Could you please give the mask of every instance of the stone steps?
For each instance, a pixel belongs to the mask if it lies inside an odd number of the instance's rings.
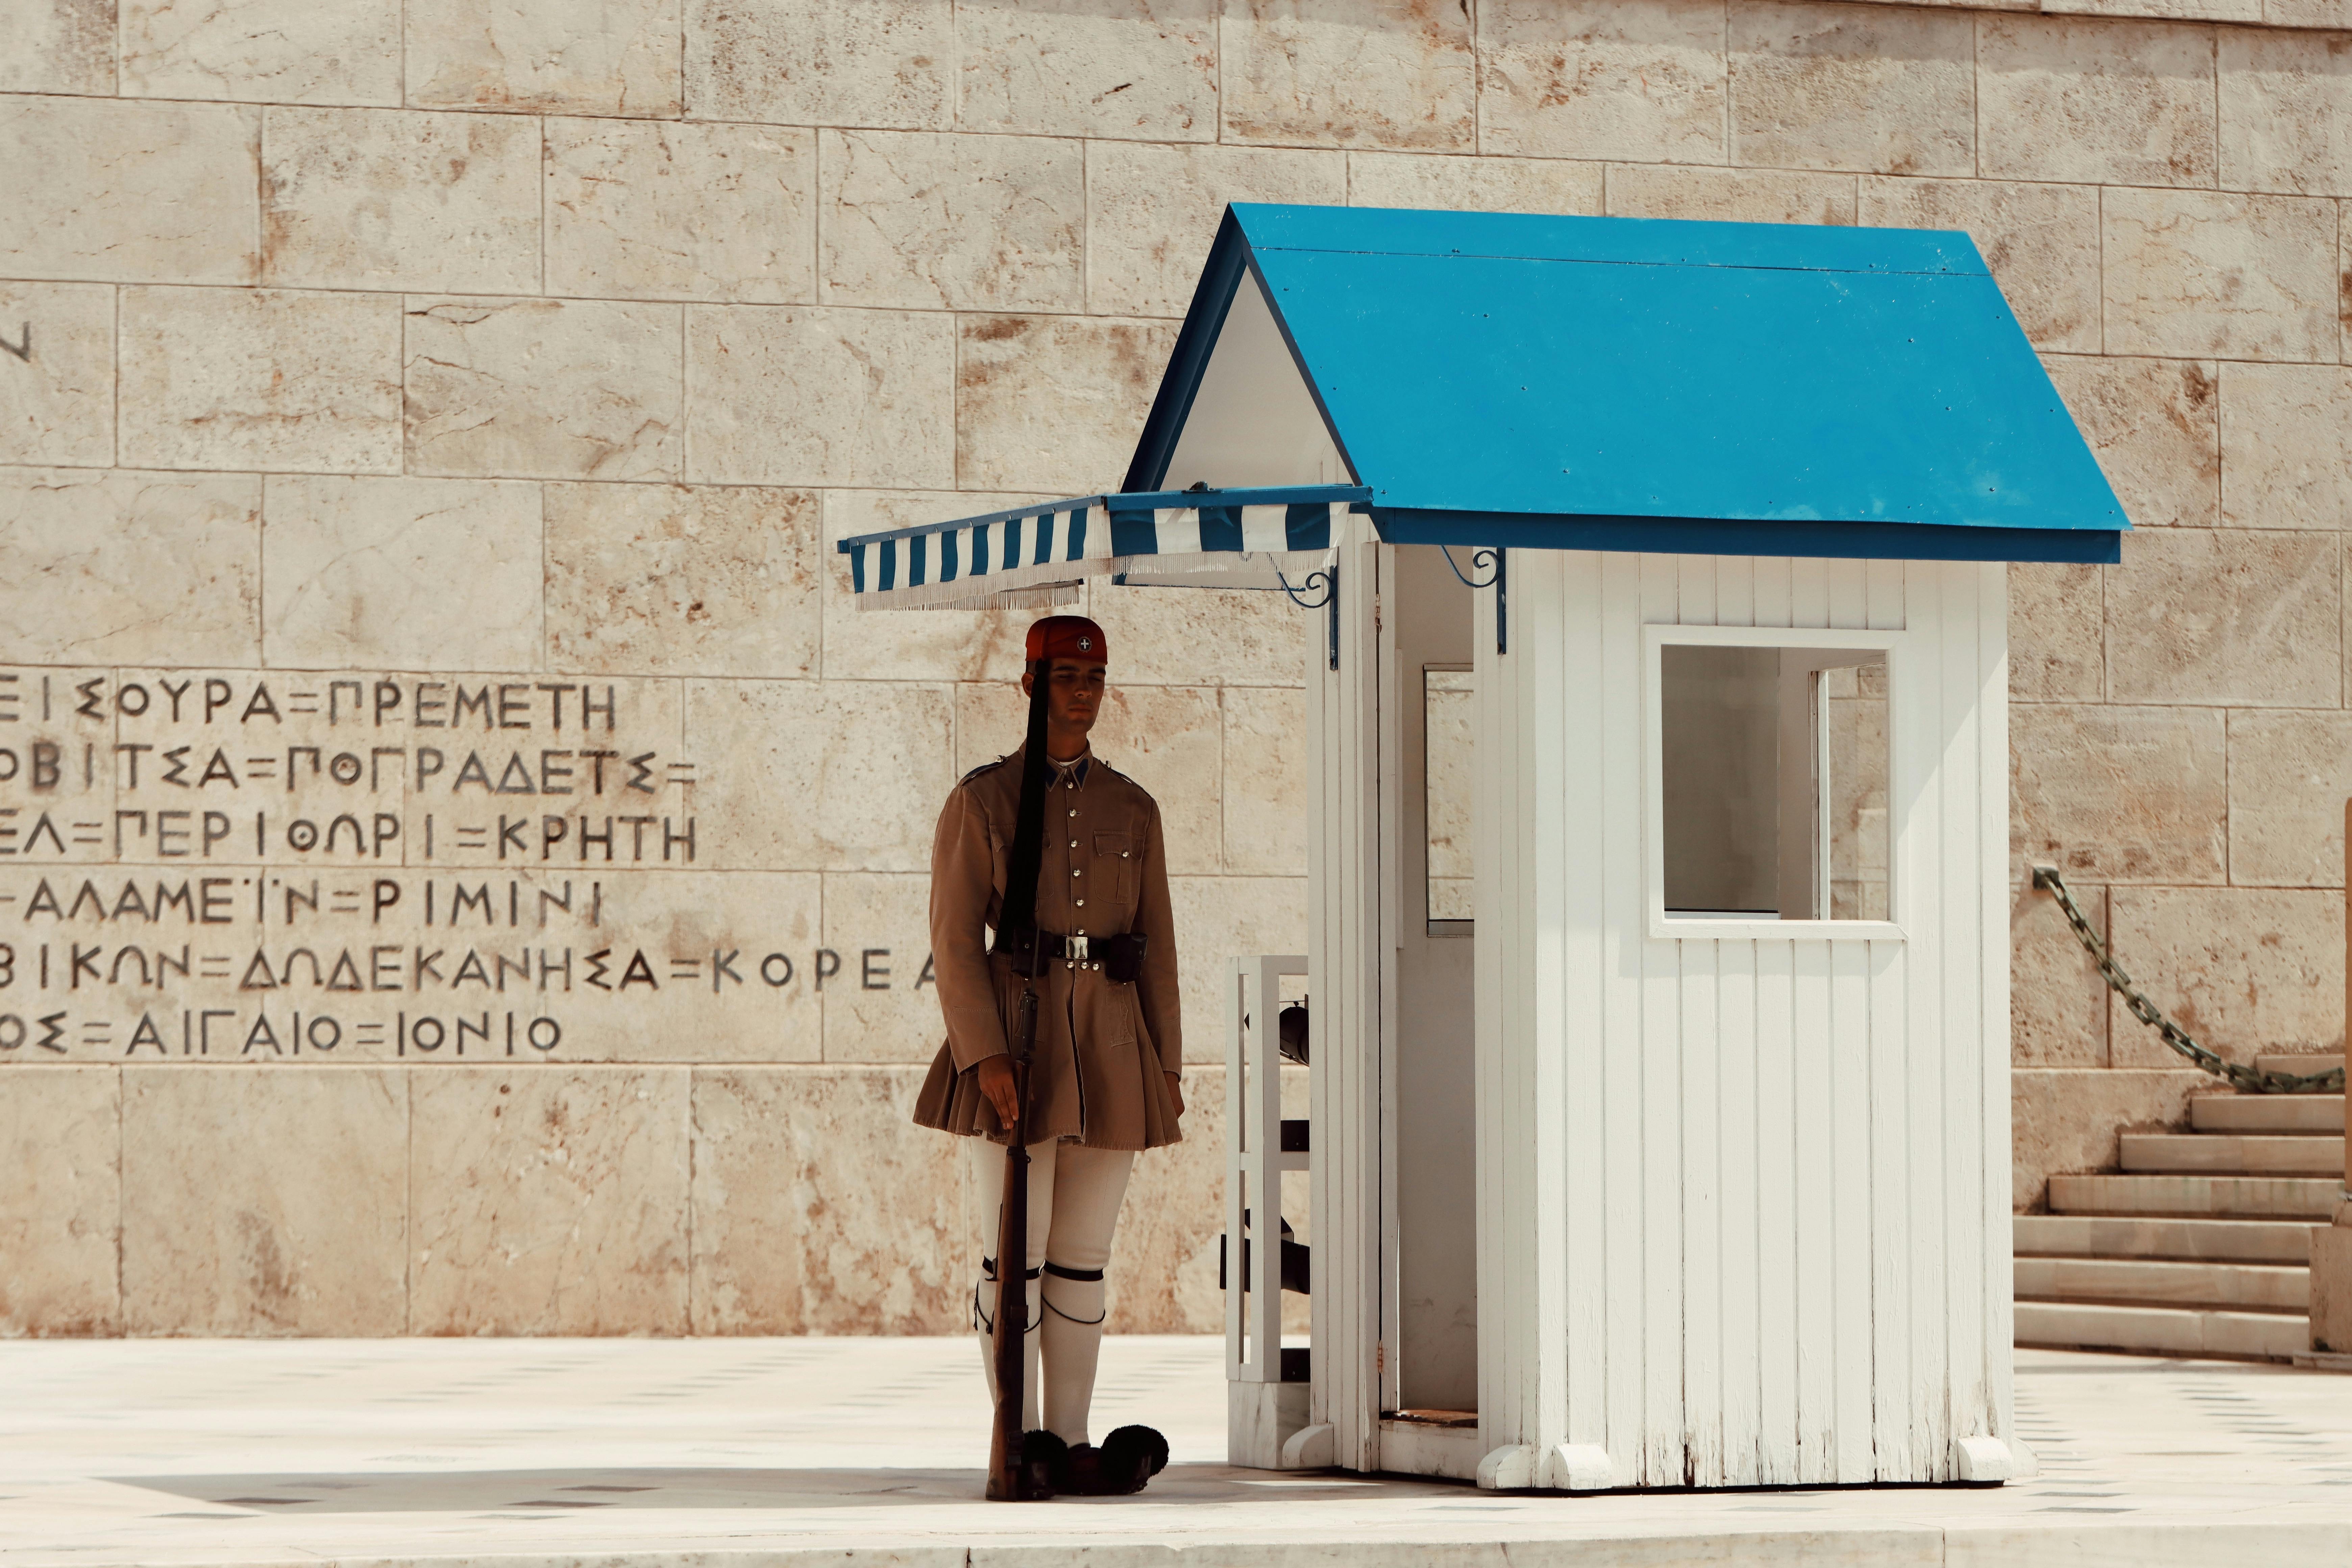
[[[2131,1351],[2176,1355],[2287,1361],[2308,1348],[2308,1321],[2305,1314],[2200,1310],[2094,1303],[2020,1301],[2016,1306],[2017,1342],[2036,1347]]]
[[[2190,1101],[2189,1131],[2120,1133],[2117,1172],[2053,1176],[2049,1187],[2051,1214],[2016,1216],[2014,1226],[2017,1342],[2036,1346],[2284,1361],[2309,1350],[2310,1227],[2331,1217],[2345,1182],[2346,1096],[2216,1093]],[[2341,1058],[2273,1054],[2257,1058],[2265,1070],[2307,1074],[2340,1065]]]
[[[2133,1215],[2298,1219],[2320,1224],[2331,1217],[2343,1180],[2340,1171],[2336,1176],[2276,1177],[2191,1174],[2116,1174],[2053,1175],[2050,1181],[2050,1207],[2060,1214]]]
[[[2342,1134],[2346,1129],[2344,1095],[2263,1095],[2214,1094],[2200,1096],[2190,1101],[2191,1126],[2199,1133]]]
[[[2171,1218],[2069,1215],[2017,1215],[2014,1220],[2014,1250],[2021,1257],[2034,1255],[2169,1259],[2265,1264],[2305,1264],[2309,1258],[2310,1225],[2300,1221],[2261,1219]]]
[[[2305,1076],[2344,1068],[2346,1064],[2345,1054],[2283,1053],[2262,1053],[2255,1056],[2255,1065],[2260,1071]]]
[[[2308,1312],[2309,1271],[2306,1266],[2062,1257],[2017,1258],[2014,1292],[2020,1300],[2105,1303],[2234,1310]]]
[[[2194,1131],[2189,1133],[2124,1133],[2120,1138],[2122,1171],[2136,1173],[2205,1173],[2234,1175],[2324,1176],[2343,1173],[2346,1140],[2340,1135],[2308,1133],[2242,1134]]]

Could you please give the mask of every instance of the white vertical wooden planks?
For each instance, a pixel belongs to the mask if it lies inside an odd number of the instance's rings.
[[[1495,655],[1491,605],[1479,609],[1478,1027],[1481,1438],[1490,1450],[1575,1451],[1584,1484],[1603,1453],[1612,1485],[1643,1487],[1954,1480],[1958,1438],[2006,1440],[2010,1422],[2006,1051],[2004,592],[1999,566],[1528,552],[1512,558],[1509,653]],[[1892,919],[1858,934],[1655,935],[1646,915],[1645,625],[1901,632],[1903,656],[1890,660]],[[1527,1467],[1538,1485],[1567,1467],[1531,1459]]]
[[[1310,1420],[1332,1426],[1334,1464],[1359,1471],[1377,1468],[1382,1373],[1381,1313],[1383,974],[1381,948],[1381,753],[1377,597],[1379,546],[1360,520],[1350,520],[1349,539],[1338,551],[1339,668],[1330,669],[1320,614],[1307,649],[1308,718],[1318,756],[1319,812],[1310,837],[1309,980],[1316,1049],[1311,1075],[1311,1328],[1314,1375]]]

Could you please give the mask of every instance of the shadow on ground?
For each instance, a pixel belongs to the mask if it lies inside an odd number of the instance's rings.
[[[551,1517],[607,1508],[677,1510],[876,1508],[971,1503],[982,1496],[983,1476],[980,1469],[762,1468],[710,1467],[328,1473],[264,1473],[106,1478],[114,1482],[240,1514],[329,1514],[424,1512]],[[1396,1485],[1337,1475],[1283,1477],[1220,1466],[1176,1464],[1157,1478],[1141,1496],[1158,1503],[1336,1500],[1373,1485],[1392,1495]],[[1115,1507],[1127,1499],[1071,1498],[1059,1503]]]

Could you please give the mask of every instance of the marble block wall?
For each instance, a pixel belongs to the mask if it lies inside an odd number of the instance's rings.
[[[0,1334],[948,1331],[962,1324],[976,1239],[950,1148],[904,1121],[939,1031],[924,969],[927,837],[948,784],[1015,736],[1019,615],[857,616],[835,540],[1117,482],[1223,203],[1239,199],[1962,227],[1975,235],[2139,525],[2119,565],[2012,572],[2013,829],[2018,858],[2055,858],[2165,1004],[2230,1054],[2341,1040],[2342,813],[2352,782],[2344,592],[2352,396],[2342,328],[2352,141],[2352,13],[2340,0],[2126,0],[2065,17],[2023,9],[1716,0],[0,0],[0,158],[16,195],[0,247]],[[1304,950],[1303,617],[1266,595],[1097,589],[1119,658],[1099,749],[1160,795],[1168,816],[1194,1062],[1214,1056],[1213,987],[1225,953]],[[2021,875],[2015,891],[2019,1203],[2038,1202],[2044,1174],[2110,1158],[2116,1126],[2176,1121],[2193,1084],[2109,1001]],[[1214,1328],[1221,1083],[1196,1064],[1188,1142],[1141,1166],[1112,1276],[1115,1328]]]

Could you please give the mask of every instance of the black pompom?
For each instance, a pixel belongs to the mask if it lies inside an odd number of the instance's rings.
[[[1160,1472],[1168,1463],[1170,1450],[1165,1436],[1151,1427],[1132,1424],[1112,1431],[1100,1445],[1099,1474],[1104,1493],[1140,1491],[1151,1477]]]

